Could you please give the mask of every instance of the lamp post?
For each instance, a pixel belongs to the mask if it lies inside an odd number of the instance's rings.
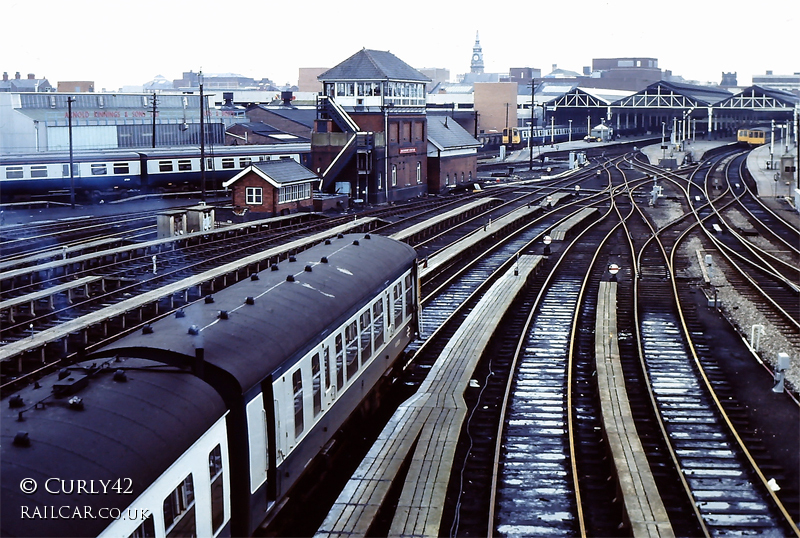
[[[587,136],[591,136],[591,115],[587,116]]]
[[[73,153],[72,115],[72,104],[75,100],[75,98],[70,96],[71,97],[67,97],[68,111],[68,126],[69,148],[70,187],[70,204],[72,209],[75,209],[75,187],[74,176]]]
[[[662,152],[662,160],[664,160],[666,156],[665,153],[666,153],[665,134],[665,125],[666,123],[662,121],[662,138],[661,142]]]
[[[572,119],[570,119],[568,120],[569,126],[569,142],[573,141],[572,140]]]

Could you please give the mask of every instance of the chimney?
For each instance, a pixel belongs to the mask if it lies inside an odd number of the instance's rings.
[[[35,74],[29,73],[28,76],[28,80],[35,80]]]
[[[281,94],[281,98],[283,101],[283,105],[285,106],[289,106],[291,105],[291,101],[294,99],[292,91],[282,91]]]
[[[15,75],[15,79],[19,80],[21,77],[21,76],[20,72],[16,72]]]
[[[3,72],[3,76],[2,80],[5,82],[7,82],[9,79],[8,74],[7,72]]]

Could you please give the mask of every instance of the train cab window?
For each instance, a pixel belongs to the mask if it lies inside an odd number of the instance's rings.
[[[102,163],[94,163],[90,165],[91,175],[95,176],[98,175],[107,175],[107,169],[106,164]]]
[[[47,165],[31,165],[31,178],[45,178],[48,176],[47,169]]]
[[[169,172],[173,171],[173,162],[171,161],[159,161],[158,165],[159,167],[159,171],[162,172]]]
[[[384,342],[384,307],[382,298],[372,305],[373,331],[374,343],[376,350],[382,346]]]
[[[196,536],[195,503],[193,481],[191,473],[187,478],[183,480],[163,502],[163,507],[165,530],[167,538],[181,537],[186,536]]]
[[[252,159],[249,157],[243,157],[239,158],[239,167],[241,168],[245,168],[251,165]]]
[[[263,203],[263,192],[261,187],[246,187],[245,191],[246,197],[246,203],[253,205],[259,205]]]
[[[128,174],[129,172],[129,163],[114,163],[113,166],[113,171],[115,175],[119,175]]]
[[[221,163],[222,169],[231,169],[235,168],[235,162],[233,158],[222,158]]]
[[[19,179],[23,178],[23,166],[10,166],[6,168],[6,179]]]
[[[336,364],[336,382],[337,390],[341,390],[343,386],[344,382],[343,350],[343,340],[341,334],[337,334],[335,338]]]
[[[360,339],[361,361],[362,365],[371,357],[372,353],[371,315],[370,309],[368,309],[360,315]]]
[[[212,530],[216,533],[220,528],[224,521],[224,502],[223,479],[223,467],[221,447],[219,444],[209,453],[209,471],[211,487],[211,510]]]
[[[153,515],[149,514],[145,520],[141,523],[133,533],[129,535],[129,538],[155,538],[155,527]]]
[[[413,312],[414,305],[413,298],[413,284],[411,275],[408,273],[405,277],[405,307],[406,309],[405,314],[407,318],[412,316]]]
[[[352,379],[358,371],[358,335],[357,322],[354,321],[346,327],[345,331],[346,353],[347,375],[348,380]]]
[[[399,283],[394,286],[393,294],[394,316],[394,326],[399,328],[402,324],[403,316],[403,300],[402,285],[403,284]]]
[[[191,160],[187,159],[181,159],[183,160],[178,160],[178,170],[181,171],[191,171],[192,169],[192,165]]]
[[[320,361],[319,353],[315,353],[311,358],[312,376],[313,411],[314,417],[317,417],[321,411],[322,405],[322,397]]]
[[[304,429],[303,402],[303,396],[302,373],[300,368],[293,373],[293,375],[294,409],[295,435],[296,440],[301,435]]]

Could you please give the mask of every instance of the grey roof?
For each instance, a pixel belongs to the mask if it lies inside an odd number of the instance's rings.
[[[402,81],[431,82],[429,78],[407,64],[388,51],[382,51],[362,49],[336,66],[316,77],[321,81],[352,81],[365,80],[374,81],[383,80]]]
[[[260,176],[265,180],[276,186],[280,186],[284,184],[299,183],[311,181],[317,181],[319,178],[316,174],[291,158],[282,158],[277,160],[261,161],[253,164],[244,169],[233,177],[222,184],[225,188],[229,187],[240,179],[253,172]]]
[[[300,108],[292,106],[288,107],[280,106],[257,105],[257,107],[267,112],[308,127],[313,128],[317,113],[316,108]]]
[[[310,348],[319,344],[325,332],[337,327],[408,268],[416,257],[414,249],[403,243],[373,234],[367,239],[362,235],[349,234],[298,253],[294,261],[287,260],[277,263],[278,270],[261,270],[258,280],[246,279],[214,294],[214,303],[197,302],[184,308],[185,318],[165,317],[154,324],[152,334],[135,333],[119,340],[102,351],[107,354],[146,356],[161,348],[191,361],[199,336],[188,335],[189,325],[200,327],[207,364],[229,372],[238,382],[243,393],[257,386],[267,375],[287,369]],[[218,314],[222,310],[229,312],[228,319],[219,321]],[[243,305],[246,297],[254,297],[253,305]],[[294,282],[286,281],[289,274],[294,276]],[[308,265],[312,271],[303,270]]]
[[[434,116],[428,115],[428,140],[441,150],[469,147],[480,147],[480,142],[473,137],[460,125],[453,119],[446,116]]]
[[[287,143],[310,142],[309,138],[306,138],[291,134],[263,122],[243,122],[236,125],[244,129],[248,130],[260,136],[274,138],[274,143]]]

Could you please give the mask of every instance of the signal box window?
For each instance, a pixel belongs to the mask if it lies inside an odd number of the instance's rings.
[[[262,187],[246,187],[246,204],[258,205],[262,204],[263,198],[262,191]]]

